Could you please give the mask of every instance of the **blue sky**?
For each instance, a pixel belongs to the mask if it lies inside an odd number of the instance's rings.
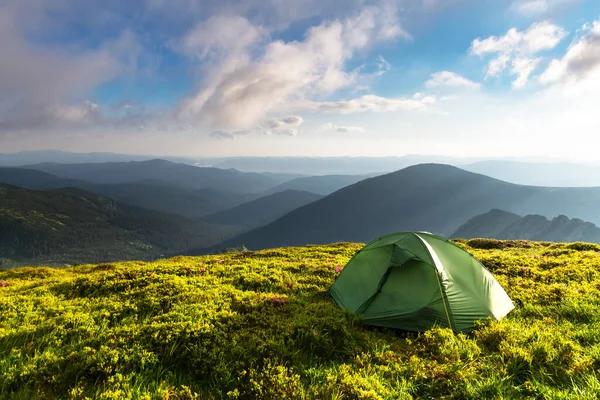
[[[600,122],[596,117],[600,90],[600,2],[593,0],[206,0],[148,0],[95,2],[86,0],[6,0],[0,4],[0,47],[4,52],[0,72],[0,152],[49,149],[197,156],[247,155],[399,155],[414,153],[465,156],[509,156],[540,155],[565,157],[578,160],[599,159],[595,152]]]

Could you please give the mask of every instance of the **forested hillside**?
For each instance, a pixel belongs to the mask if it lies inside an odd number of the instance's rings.
[[[119,203],[111,199],[77,189],[68,189],[36,191],[0,184],[0,257],[5,259],[4,263],[10,265],[9,260],[37,260],[41,262],[50,261],[55,263],[98,262],[111,260],[148,259],[164,254],[178,253],[191,247],[213,245],[234,233],[235,229],[199,222],[194,222],[173,214],[155,212]]]

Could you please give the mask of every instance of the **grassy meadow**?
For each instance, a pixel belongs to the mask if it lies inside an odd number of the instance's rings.
[[[0,399],[455,399],[597,399],[600,392],[600,246],[582,243],[563,244],[475,239],[458,242],[484,263],[518,306],[502,321],[484,321],[470,334],[456,334],[446,329],[435,329],[419,334],[404,334],[362,326],[359,320],[338,309],[325,293],[342,267],[363,245],[346,243],[194,257],[178,257],[152,262],[128,262],[60,268],[21,268],[0,272]]]

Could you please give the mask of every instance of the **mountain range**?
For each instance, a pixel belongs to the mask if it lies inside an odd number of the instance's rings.
[[[249,248],[254,249],[292,245],[318,244],[345,241],[367,242],[390,232],[416,230],[425,230],[447,238],[468,220],[493,208],[497,208],[517,213],[538,214],[549,217],[563,214],[600,224],[600,188],[551,188],[517,185],[463,170],[453,166],[437,164],[421,164],[392,173],[366,179],[291,212],[268,225],[249,231],[227,241],[211,251],[243,244]]]
[[[128,183],[112,184],[99,184],[77,179],[63,178],[37,170],[21,168],[0,168],[0,183],[4,183],[34,190],[53,189],[72,187],[103,195],[124,203],[152,210],[174,213],[190,218],[197,218],[209,215],[241,204],[257,198],[260,194],[244,193],[231,193],[221,192],[210,188],[191,190],[171,185],[164,181],[148,180]]]
[[[141,155],[122,154],[106,152],[79,153],[54,150],[41,150],[39,151],[23,151],[14,153],[0,154],[0,166],[19,166],[42,163],[53,163],[70,164],[93,163],[120,162],[137,161],[145,161],[159,158],[170,161],[180,163],[195,164],[199,161],[192,158],[180,157]]]
[[[550,220],[544,216],[532,214],[523,216],[497,209],[493,209],[488,212],[474,217],[469,220],[449,237],[454,238],[462,238],[466,239],[477,238],[512,239],[560,242],[575,242],[580,241],[585,242],[600,243],[600,228],[594,224],[575,218],[571,219],[564,215],[560,215]]]
[[[84,252],[87,247],[92,261],[111,258],[152,257],[166,252],[200,254],[241,246],[256,249],[293,245],[320,244],[342,241],[367,242],[392,231],[423,230],[445,237],[460,235],[494,237],[512,234],[529,238],[545,237],[560,240],[580,237],[590,241],[600,220],[600,187],[546,187],[515,184],[446,164],[420,164],[385,174],[300,177],[293,174],[250,173],[207,167],[199,167],[162,160],[149,161],[82,164],[39,164],[24,168],[0,168],[0,182],[5,182],[0,200],[3,205],[0,225],[5,232],[0,241],[3,253],[18,257],[58,257],[62,260],[89,260]],[[95,232],[105,232],[99,240]],[[66,216],[68,224],[58,216]]]
[[[370,174],[366,175],[329,175],[302,177],[296,178],[283,183],[267,191],[267,193],[275,193],[281,191],[291,190],[306,191],[322,195],[328,195],[342,188],[353,184],[377,174]]]
[[[269,223],[293,210],[322,198],[320,195],[306,191],[290,190],[274,193],[240,205],[203,218],[204,221],[225,225],[239,226],[245,229],[255,228]]]
[[[124,162],[141,162],[159,159],[179,164],[220,169],[233,169],[243,172],[253,172],[280,180],[280,183],[296,178],[329,175],[346,176],[350,175],[361,176],[388,173],[411,166],[426,163],[442,163],[510,182],[525,185],[563,187],[600,186],[600,161],[574,162],[566,159],[543,157],[510,157],[506,158],[460,157],[415,154],[392,157],[220,157],[216,158],[133,155],[110,153],[72,153],[61,151],[47,150],[45,151],[27,151],[9,154],[0,154],[0,166],[21,166],[51,163],[66,164],[90,164]],[[285,189],[307,190],[307,187],[285,187]],[[327,194],[321,190],[320,194]]]
[[[276,186],[286,179],[277,179],[276,176],[256,173],[246,173],[231,169],[226,169],[197,167],[186,164],[176,163],[158,159],[146,161],[76,164],[63,164],[49,163],[24,166],[25,168],[39,170],[59,177],[73,179],[102,184],[116,184],[131,183],[143,181],[157,181],[172,186],[193,190],[208,188],[231,193],[260,193]]]

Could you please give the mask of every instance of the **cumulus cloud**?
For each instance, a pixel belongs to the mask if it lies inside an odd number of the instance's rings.
[[[533,23],[526,31],[520,31],[516,28],[511,28],[503,37],[491,36],[485,39],[478,38],[473,41],[469,50],[469,54],[483,57],[491,54],[496,56],[488,62],[486,78],[499,76],[511,64],[510,73],[517,76],[513,83],[513,87],[521,87],[528,82],[529,76],[538,65],[540,60],[537,58],[532,60],[532,56],[544,51],[554,49],[568,33],[564,29],[546,21]]]
[[[361,127],[355,126],[340,126],[330,122],[321,126],[320,131],[328,132],[349,133],[364,133],[365,129]]]
[[[267,125],[263,132],[268,135],[272,134],[277,135],[292,136],[296,136],[298,131],[298,127],[304,122],[303,118],[299,116],[289,116],[287,117],[270,119],[267,123]]]
[[[542,21],[531,25],[526,31],[522,32],[516,28],[512,28],[503,36],[499,37],[495,36],[491,36],[483,40],[479,38],[473,40],[470,50],[471,54],[481,56],[492,53],[509,54],[516,53],[530,55],[546,50],[550,50],[557,46],[567,33],[564,29],[546,21]]]
[[[290,116],[277,119],[272,119],[268,121],[268,125],[270,129],[278,129],[284,127],[296,127],[300,126],[303,122],[303,118],[299,116]]]
[[[134,34],[125,29],[117,35],[103,41],[97,46],[91,49],[83,49],[73,45],[41,45],[30,40],[28,35],[31,26],[44,26],[45,16],[41,3],[24,0],[18,3],[10,1],[0,4],[0,47],[4,53],[0,67],[0,127],[7,129],[65,128],[71,125],[78,127],[97,120],[99,116],[98,106],[79,100],[88,97],[94,88],[119,76],[136,70],[138,57],[143,50]]]
[[[398,24],[395,10],[384,7],[364,7],[359,14],[342,20],[326,21],[309,29],[302,41],[289,41],[277,40],[261,44],[258,49],[254,47],[259,44],[263,30],[243,18],[221,19],[217,22],[208,21],[187,36],[182,45],[186,54],[203,57],[207,61],[205,75],[198,93],[181,104],[179,114],[193,116],[207,122],[213,127],[248,128],[257,125],[269,113],[278,111],[285,104],[300,102],[318,95],[328,95],[341,88],[347,87],[357,80],[357,75],[345,70],[345,65],[357,52],[375,43],[409,35]],[[208,35],[214,35],[210,28],[218,26],[218,31],[234,30],[239,33],[218,39],[200,39]],[[238,39],[243,35],[248,39]]]
[[[429,88],[442,87],[460,88],[475,89],[479,89],[481,85],[480,84],[467,79],[458,74],[452,72],[446,71],[440,71],[442,72],[433,73],[428,81],[425,82],[425,86]]]
[[[600,72],[600,20],[596,20],[590,25],[586,26],[586,32],[580,39],[570,46],[565,55],[560,59],[556,59],[552,60],[548,67],[540,76],[540,81],[544,84],[574,82],[579,81]]]
[[[521,87],[525,85],[529,81],[529,77],[532,72],[537,68],[541,60],[540,58],[533,59],[525,58],[518,58],[513,60],[512,64],[511,73],[518,76],[512,83],[513,87]]]

